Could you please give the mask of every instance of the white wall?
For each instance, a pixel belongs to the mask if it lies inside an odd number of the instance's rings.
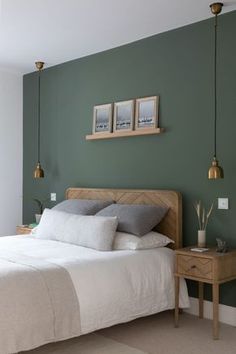
[[[22,223],[22,187],[23,153],[23,100],[22,77],[17,74],[4,71],[0,69],[0,236],[5,235],[10,235],[15,234],[16,225]]]

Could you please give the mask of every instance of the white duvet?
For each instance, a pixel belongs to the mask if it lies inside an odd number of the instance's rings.
[[[32,236],[13,236],[0,238],[0,248],[3,252],[4,249],[13,251],[19,254],[40,258],[66,268],[70,275],[76,291],[80,306],[81,330],[83,334],[116,324],[129,321],[138,317],[150,315],[165,310],[174,308],[174,279],[173,275],[174,259],[174,252],[168,248],[160,248],[136,251],[122,251],[102,252],[91,249],[56,241],[36,239]],[[180,286],[180,307],[189,307],[189,300],[185,281],[182,280]]]

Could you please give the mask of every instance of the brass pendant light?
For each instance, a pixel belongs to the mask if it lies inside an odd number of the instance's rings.
[[[216,157],[216,151],[217,129],[217,15],[221,13],[223,5],[223,3],[218,2],[210,5],[211,11],[214,16],[215,14],[214,35],[214,155],[213,160],[208,172],[208,178],[211,179],[217,179],[224,178],[224,173],[222,167],[220,166]]]
[[[35,63],[36,67],[38,70],[38,128],[37,126],[38,132],[38,161],[36,167],[36,168],[34,171],[34,178],[44,178],[44,172],[41,166],[40,161],[40,112],[41,105],[40,98],[41,88],[40,83],[41,85],[40,78],[41,80],[40,75],[42,70],[44,66],[44,62],[38,61],[36,62]]]

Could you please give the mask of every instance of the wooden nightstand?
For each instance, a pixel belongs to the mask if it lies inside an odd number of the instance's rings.
[[[20,225],[16,227],[16,231],[17,235],[30,234],[33,228],[30,228],[29,225]]]
[[[209,251],[200,253],[189,250],[194,247],[188,247],[182,249],[176,250],[175,279],[175,326],[178,327],[179,313],[179,279],[182,277],[198,281],[199,291],[199,317],[203,319],[203,284],[206,283],[212,284],[213,292],[213,338],[218,340],[219,336],[219,285],[226,282],[236,279],[236,250],[232,250],[227,253],[217,253],[215,248],[209,248]]]

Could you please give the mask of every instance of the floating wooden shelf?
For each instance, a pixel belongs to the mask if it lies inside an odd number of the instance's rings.
[[[86,135],[86,140],[91,140],[108,139],[117,138],[134,136],[153,135],[162,133],[164,130],[164,128],[155,128],[153,129],[142,129],[131,131],[126,131],[107,133],[98,133],[90,135]]]

